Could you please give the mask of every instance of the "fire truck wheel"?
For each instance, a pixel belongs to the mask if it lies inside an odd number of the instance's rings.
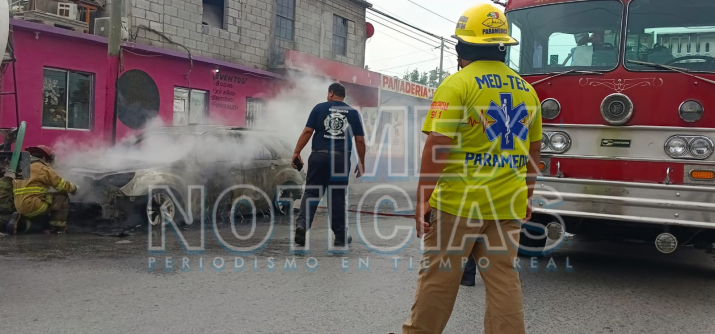
[[[539,222],[535,222],[531,221],[523,224],[521,233],[520,234],[520,239],[519,254],[523,256],[536,257],[540,257],[545,256],[543,252],[547,241],[547,234],[545,225]]]

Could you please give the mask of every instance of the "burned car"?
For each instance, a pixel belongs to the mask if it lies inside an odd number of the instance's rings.
[[[147,131],[136,138],[112,149],[93,159],[75,159],[63,167],[66,178],[79,185],[79,193],[71,198],[73,211],[94,212],[102,218],[135,223],[139,218],[154,226],[169,218],[180,224],[184,217],[179,210],[184,210],[188,216],[186,201],[190,199],[192,220],[198,220],[202,215],[211,216],[215,207],[222,212],[241,215],[261,213],[284,214],[302,194],[300,187],[304,182],[306,174],[291,168],[292,147],[275,132],[261,131],[219,126],[190,126],[186,127],[165,127]]]

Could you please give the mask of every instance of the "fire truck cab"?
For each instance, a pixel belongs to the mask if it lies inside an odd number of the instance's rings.
[[[535,88],[542,102],[543,131],[541,173],[536,185],[534,200],[534,223],[557,231],[602,238],[652,241],[663,254],[673,252],[678,246],[693,245],[712,250],[715,239],[715,157],[712,152],[715,135],[715,0],[511,0],[505,5],[511,35],[521,43],[508,49],[507,63]],[[522,244],[527,247],[544,247],[546,238],[527,237]]]

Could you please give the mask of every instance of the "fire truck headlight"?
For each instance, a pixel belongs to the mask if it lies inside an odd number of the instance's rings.
[[[668,155],[673,158],[679,158],[683,156],[688,153],[688,145],[687,140],[683,138],[678,136],[673,136],[666,141],[665,146],[665,150]]]
[[[696,137],[691,141],[690,145],[690,153],[694,158],[699,159],[705,159],[711,156],[713,152],[713,142],[709,138],[705,137]]]
[[[541,149],[543,151],[548,149],[549,147],[550,141],[549,136],[547,133],[543,132],[542,134]]]
[[[603,101],[600,108],[603,119],[611,125],[625,125],[630,120],[634,113],[634,105],[629,97],[620,93],[615,93],[606,97]]]
[[[680,105],[679,112],[680,117],[686,122],[691,123],[697,121],[702,118],[704,111],[702,104],[697,101],[693,100],[689,100],[684,102]]]
[[[555,119],[560,113],[561,109],[560,103],[556,100],[552,98],[548,98],[542,102],[541,106],[542,112],[542,117],[549,120]]]
[[[555,132],[550,137],[550,146],[555,153],[564,153],[570,148],[571,144],[571,139],[566,133],[562,132]]]

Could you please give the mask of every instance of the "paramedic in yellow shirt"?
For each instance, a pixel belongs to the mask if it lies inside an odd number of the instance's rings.
[[[415,218],[418,237],[424,237],[424,253],[411,318],[403,325],[403,333],[442,333],[450,317],[459,288],[463,269],[470,254],[478,261],[486,290],[484,329],[485,334],[510,334],[525,333],[522,295],[518,272],[514,268],[514,260],[517,256],[521,221],[531,218],[529,200],[533,192],[542,136],[539,100],[533,88],[505,64],[507,46],[519,44],[509,34],[507,21],[500,9],[489,3],[470,8],[459,20],[455,36],[458,40],[457,50],[461,70],[447,78],[438,88],[423,128],[428,137],[423,152]]]

